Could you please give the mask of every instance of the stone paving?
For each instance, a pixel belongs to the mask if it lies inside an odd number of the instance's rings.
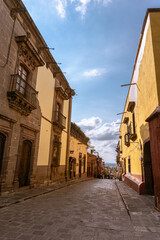
[[[11,194],[6,194],[2,196],[0,196],[0,208],[6,207],[20,202],[25,201],[44,194],[49,193],[58,189],[64,188],[64,187],[72,185],[80,182],[87,181],[94,179],[94,178],[81,178],[79,179],[71,180],[60,183],[55,183],[45,186],[43,186],[35,188],[29,189],[31,188],[24,188],[18,192],[10,193]]]
[[[139,196],[137,193],[121,182],[117,182],[114,180],[106,180],[97,179],[95,180],[82,182],[64,187],[58,190],[31,198],[26,201],[20,202],[0,209],[0,239],[7,240],[26,240],[83,240],[120,240],[118,239],[127,240],[149,240],[160,240],[160,213],[155,210],[152,199],[147,196]]]
[[[154,198],[153,196],[145,195],[141,195],[137,194],[134,190],[127,186],[122,182],[116,182],[118,186],[118,188],[128,211],[131,219],[131,221],[135,231],[135,236],[139,237],[139,239],[146,239],[144,240],[153,239],[160,239],[160,212],[157,212],[154,208]]]

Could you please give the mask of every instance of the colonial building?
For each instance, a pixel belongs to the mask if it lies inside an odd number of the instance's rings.
[[[43,182],[47,180],[50,182],[57,181],[62,181],[66,178],[69,155],[70,126],[71,124],[71,115],[72,97],[74,94],[74,90],[71,89],[66,79],[60,69],[57,65],[51,54],[45,53],[43,50],[43,55],[48,55],[45,60],[46,64],[44,67],[38,70],[37,85],[37,90],[39,93],[38,97],[41,109],[42,114],[40,136],[40,141],[38,154],[37,169],[37,174],[36,174],[38,182]]]
[[[98,176],[97,171],[97,155],[95,155],[92,153],[87,153],[87,176],[90,177],[94,177],[96,178]]]
[[[98,156],[97,159],[97,177],[102,178],[104,177],[104,170],[105,166],[102,158]]]
[[[69,165],[68,171],[69,169],[69,177],[72,178],[80,178],[87,177],[87,150],[88,146],[87,144],[89,140],[89,139],[83,132],[75,123],[71,123],[71,127],[70,146]]]
[[[67,171],[67,159],[69,159],[69,144],[71,109],[71,103],[74,93],[52,56],[44,40],[23,4],[21,0],[5,0],[0,2],[0,40],[1,44],[0,51],[0,147],[0,191],[3,192],[16,190],[20,187],[33,186],[39,182],[52,181],[60,178],[64,179],[65,171]]]
[[[124,181],[138,192],[141,193],[155,194],[155,199],[156,207],[160,209],[160,130],[160,85],[160,71],[159,67],[160,59],[160,9],[148,9],[144,21],[140,40],[137,52],[130,85],[125,105],[121,123],[119,135],[120,135],[120,160],[123,164]]]

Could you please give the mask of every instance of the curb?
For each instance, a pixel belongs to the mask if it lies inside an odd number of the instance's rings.
[[[115,181],[116,186],[121,198],[126,210],[128,215],[129,215],[129,216],[131,220],[131,217],[128,205],[127,204],[124,197],[123,196],[123,195],[120,190],[118,186],[117,181]]]

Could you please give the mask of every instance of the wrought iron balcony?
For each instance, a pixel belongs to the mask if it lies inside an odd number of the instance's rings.
[[[58,126],[59,127],[63,129],[66,127],[66,117],[59,111],[55,111],[54,114],[53,124]]]
[[[32,110],[36,109],[37,95],[38,92],[25,81],[22,77],[17,74],[13,74],[15,75],[11,75],[11,82],[10,89],[7,93],[8,98],[9,102],[9,106],[20,112],[22,115],[26,115],[26,116],[30,114]]]
[[[127,132],[124,136],[124,143],[128,148],[130,145],[130,134],[128,133]]]

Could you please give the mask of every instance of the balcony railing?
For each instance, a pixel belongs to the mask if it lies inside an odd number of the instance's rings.
[[[61,127],[61,128],[65,128],[66,126],[66,118],[61,112],[57,111],[55,111],[54,114],[54,118],[53,123]]]
[[[20,96],[23,98],[25,98],[28,102],[34,106],[36,106],[37,97],[37,93],[39,93],[25,81],[22,77],[17,74],[13,74],[15,75],[11,75],[11,83],[10,92],[15,92]]]
[[[9,107],[10,107],[19,112],[23,115],[28,116],[32,111],[32,110],[36,109],[37,103],[37,94],[38,92],[25,81],[22,77],[17,74],[13,74],[15,75],[11,75],[11,83],[9,91],[8,90],[7,95],[9,103]]]

